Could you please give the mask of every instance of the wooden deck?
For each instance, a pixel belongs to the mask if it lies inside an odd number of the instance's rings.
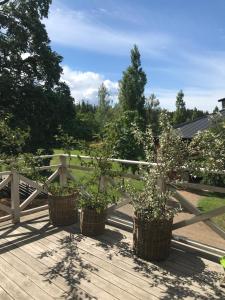
[[[139,259],[132,254],[132,234],[108,225],[105,234],[96,239],[84,237],[80,234],[77,226],[71,226],[63,228],[57,228],[50,225],[48,221],[48,215],[42,212],[28,217],[23,217],[21,223],[15,226],[8,224],[0,225],[0,299],[83,299],[122,299],[126,300],[133,299],[206,299],[225,299],[225,293],[219,286],[219,281],[222,275],[222,268],[217,264],[185,252],[173,249],[168,260],[162,263],[153,264]]]

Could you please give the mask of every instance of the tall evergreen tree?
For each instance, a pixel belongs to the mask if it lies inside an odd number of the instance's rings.
[[[193,109],[192,117],[191,115],[191,120],[194,120],[198,118],[198,111],[196,107]]]
[[[159,101],[155,95],[156,94],[151,94],[146,100],[145,106],[146,112],[146,123],[152,127],[153,133],[154,135],[158,135],[159,131],[159,118],[161,110]]]
[[[123,111],[137,111],[140,116],[144,116],[144,108],[145,102],[144,89],[147,82],[147,78],[145,73],[142,68],[141,65],[140,53],[136,44],[131,51],[131,65],[127,69],[127,70],[123,72],[123,77],[119,84],[119,101]]]
[[[96,115],[97,121],[99,124],[100,131],[102,131],[106,123],[109,116],[110,105],[109,94],[109,93],[104,83],[102,83],[99,88],[98,93],[98,104],[97,111]]]
[[[218,113],[219,111],[218,105],[217,107],[216,105],[213,111],[213,113]]]
[[[34,152],[39,148],[44,148],[48,153],[53,146],[53,137],[56,132],[59,123],[64,124],[71,121],[74,117],[74,110],[73,99],[70,95],[70,91],[67,85],[59,82],[62,69],[60,65],[62,58],[55,52],[51,50],[50,43],[43,21],[44,18],[48,17],[48,11],[52,0],[14,0],[0,7],[0,111],[4,114],[11,114],[13,117],[11,126],[23,128],[29,127],[31,136],[26,151],[30,151]]]
[[[173,117],[173,121],[174,125],[176,125],[186,121],[186,105],[184,99],[184,94],[182,90],[180,90],[177,95],[176,102],[176,111],[174,113]]]
[[[137,160],[143,157],[143,149],[137,143],[134,136],[131,124],[136,123],[138,127],[142,130],[145,126],[145,102],[144,89],[147,82],[146,74],[142,69],[141,64],[140,53],[136,44],[131,51],[131,65],[123,72],[123,76],[119,84],[119,102],[120,110],[117,111],[117,115],[115,119],[112,123],[108,125],[106,132],[106,136],[108,144],[110,145],[113,151],[114,156],[120,158]]]

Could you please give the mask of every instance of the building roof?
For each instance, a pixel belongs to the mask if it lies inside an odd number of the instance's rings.
[[[223,99],[219,99],[218,102],[222,102],[225,101],[225,98],[221,98]]]
[[[210,120],[213,114],[211,114],[197,119],[196,120],[180,124],[175,126],[176,129],[179,129],[181,136],[185,139],[192,139],[192,138],[198,131],[202,131],[208,129],[210,126]],[[225,110],[220,111],[220,112],[225,119]]]

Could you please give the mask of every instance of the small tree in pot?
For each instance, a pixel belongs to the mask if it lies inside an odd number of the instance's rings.
[[[49,194],[48,200],[49,208],[49,214],[51,223],[58,226],[62,224],[62,226],[74,224],[78,221],[78,203],[79,193],[78,188],[76,182],[71,181],[64,183],[62,181],[60,185],[57,183],[50,184],[48,188]],[[74,148],[77,143],[74,138],[70,136],[62,130],[61,125],[58,130],[58,134],[59,135],[55,136],[56,140],[68,156],[70,164],[71,156],[71,152]],[[62,161],[65,164],[61,166],[61,172],[66,172],[66,157],[62,155]],[[66,177],[69,175],[65,173],[64,176]]]
[[[48,198],[49,212],[49,217],[52,224],[58,226],[64,226],[73,224],[77,222],[78,220],[78,202],[79,194],[77,186],[73,183],[71,183],[66,186],[62,187],[58,184],[57,183],[55,184],[51,184],[48,188],[49,194]]]
[[[100,148],[87,151],[91,158],[89,162],[85,162],[81,160],[82,164],[92,168],[93,170],[91,176],[82,184],[82,188],[80,188],[80,194],[79,205],[81,209],[80,220],[80,225],[81,233],[88,236],[95,236],[99,235],[103,233],[105,228],[105,223],[107,214],[106,210],[109,204],[115,203],[118,195],[117,189],[111,186],[107,185],[106,189],[106,184],[107,176],[112,176],[116,175],[112,171],[112,165],[109,159],[110,154],[106,146],[102,145]]]
[[[140,257],[149,260],[164,260],[169,254],[170,245],[172,233],[173,216],[177,212],[178,208],[170,207],[168,203],[172,193],[168,189],[168,185],[172,178],[171,173],[175,172],[178,174],[184,164],[187,154],[187,149],[186,145],[182,140],[178,132],[174,130],[170,124],[167,114],[163,112],[160,118],[161,134],[157,140],[153,136],[151,128],[149,126],[144,134],[134,127],[134,134],[139,144],[143,145],[146,161],[149,162],[149,166],[141,168],[139,172],[143,175],[144,187],[143,192],[138,192],[129,186],[130,193],[135,211],[134,216],[133,243],[135,253]]]
[[[42,185],[43,190],[46,194],[49,208],[49,215],[50,221],[53,225],[60,226],[64,226],[73,224],[78,221],[78,203],[79,191],[76,182],[69,181],[66,185],[61,185],[57,182],[49,183],[45,182],[47,178],[40,172],[40,168],[43,164],[43,159],[39,155],[42,153],[38,152],[36,158],[31,154],[23,154],[23,169],[22,171],[26,177],[27,176],[41,185]]]

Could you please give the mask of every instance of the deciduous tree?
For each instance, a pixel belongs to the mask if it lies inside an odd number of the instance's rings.
[[[30,127],[30,131],[31,137],[29,142],[26,146],[26,151],[36,152],[37,148],[44,148],[48,153],[53,146],[53,138],[59,124],[67,125],[74,117],[74,107],[72,98],[68,87],[59,81],[62,70],[60,65],[62,57],[52,50],[50,46],[50,42],[43,21],[44,18],[48,17],[48,10],[52,0],[14,0],[0,7],[0,111],[4,114],[10,113],[13,117],[9,125],[15,128],[25,128]]]

